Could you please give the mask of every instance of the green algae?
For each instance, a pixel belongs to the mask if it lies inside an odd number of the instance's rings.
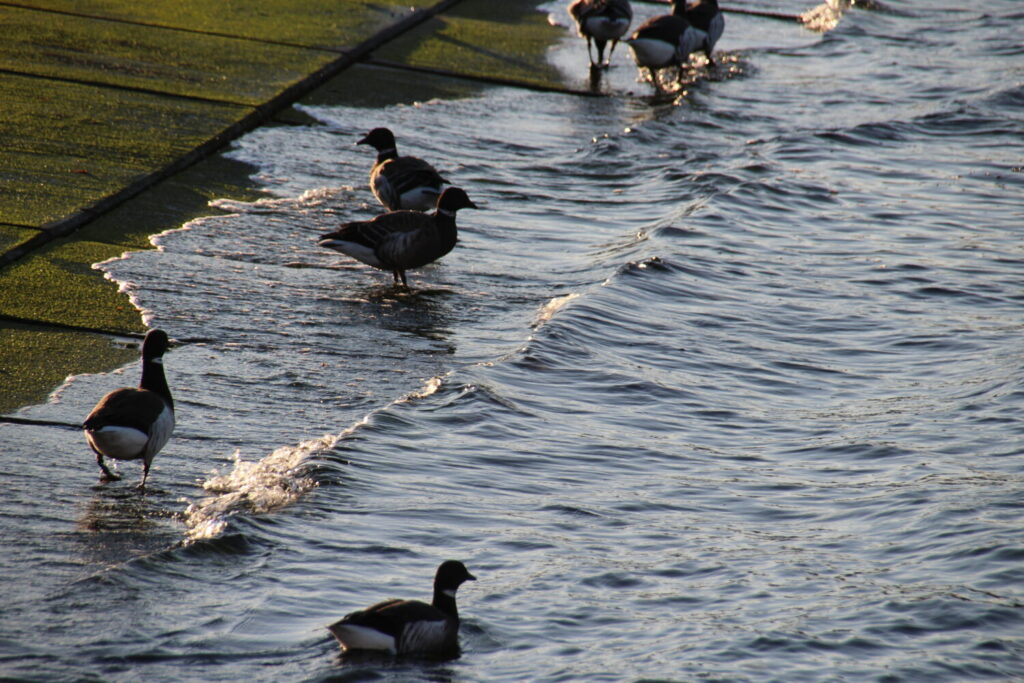
[[[538,3],[532,0],[509,0],[498,3],[478,0],[458,4],[448,13],[434,18],[375,52],[377,58],[421,68],[438,69],[488,79],[504,79],[554,88],[567,86],[557,69],[546,61],[547,50],[564,36],[564,29],[549,25],[544,13],[537,10]]]
[[[4,116],[0,118],[0,171],[0,182],[5,188],[3,200],[4,221],[36,227],[66,217],[127,186],[140,177],[173,162],[248,113],[247,108],[98,87],[0,73],[0,97],[4,102]]]
[[[398,104],[411,104],[436,98],[457,99],[469,97],[479,93],[483,86],[477,82],[444,76],[438,76],[394,68],[357,64],[336,76],[301,100],[304,105],[330,105],[335,104],[371,108],[381,108]],[[313,123],[313,120],[297,118],[293,120]],[[366,83],[372,83],[372,87],[366,87]]]
[[[256,169],[250,165],[216,154],[153,186],[133,199],[118,206],[94,220],[74,234],[76,239],[119,245],[129,249],[152,249],[149,236],[178,227],[195,218],[223,212],[210,206],[211,200],[224,199],[252,201],[265,196],[250,178]]]
[[[8,37],[0,43],[0,68],[15,69],[21,73],[122,88],[148,89],[158,92],[255,106],[271,98],[279,92],[337,57],[338,53],[201,34],[183,34],[177,30],[143,26],[130,26],[123,23],[17,8],[6,8],[3,14]]]
[[[0,323],[0,413],[8,413],[22,406],[44,401],[55,386],[59,385],[70,374],[103,372],[126,364],[137,358],[140,351],[112,343],[109,337],[93,333],[36,328],[15,323]]]
[[[121,246],[75,239],[62,239],[45,246],[29,258],[20,260],[0,270],[0,315],[25,320],[120,333],[144,332],[139,314],[124,294],[90,265],[120,255],[126,250]]]
[[[436,0],[296,0],[217,0],[176,0],[172,2],[126,2],[122,0],[28,0],[18,4],[24,6],[176,28],[196,32],[203,32],[313,47],[337,48],[354,45],[408,14],[410,10],[434,6]]]
[[[0,254],[17,246],[22,244],[29,239],[37,235],[39,231],[34,229],[0,224]]]

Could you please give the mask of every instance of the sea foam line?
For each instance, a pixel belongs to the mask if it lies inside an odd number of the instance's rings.
[[[241,512],[260,514],[271,512],[289,505],[317,486],[317,481],[311,476],[310,459],[333,449],[335,445],[368,423],[372,415],[397,404],[428,397],[438,391],[445,381],[443,375],[428,379],[420,390],[408,393],[366,416],[337,435],[327,435],[291,446],[280,447],[264,458],[254,461],[244,460],[238,450],[233,454],[231,470],[223,473],[216,470],[203,482],[202,487],[209,495],[188,505],[184,512],[187,542],[213,538],[224,532],[230,517]]]

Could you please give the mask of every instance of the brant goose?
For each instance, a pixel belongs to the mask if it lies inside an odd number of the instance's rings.
[[[344,650],[382,650],[394,654],[418,653],[440,655],[457,653],[459,620],[455,597],[458,588],[464,581],[476,579],[460,561],[449,560],[442,563],[437,570],[434,581],[433,601],[430,605],[419,601],[392,599],[349,614],[328,628]]]
[[[674,4],[673,14],[655,16],[643,23],[626,42],[632,51],[637,66],[648,70],[653,84],[658,92],[662,90],[658,75],[658,70],[675,65],[679,71],[678,81],[682,79],[683,67],[694,47],[690,42],[697,36],[690,30],[690,25],[683,14],[684,2],[680,1]]]
[[[416,157],[398,155],[394,134],[387,128],[375,128],[355,144],[368,144],[375,148],[378,153],[376,162],[370,172],[370,184],[372,192],[382,205],[391,211],[408,210],[428,211],[434,207],[443,185],[449,183],[430,164]]]
[[[693,51],[699,49],[703,51],[710,66],[714,67],[715,63],[711,56],[712,50],[724,31],[724,17],[719,8],[717,0],[696,0],[696,2],[686,4],[684,15],[691,26],[688,30],[693,33],[690,39],[696,46]]]
[[[429,214],[409,210],[395,211],[379,215],[370,220],[344,223],[339,230],[321,235],[318,245],[338,251],[375,268],[392,271],[396,285],[400,281],[407,288],[405,270],[422,267],[444,256],[453,249],[457,241],[456,212],[464,208],[478,208],[461,188],[449,187],[438,197],[436,210]]]
[[[168,335],[158,328],[147,332],[142,349],[142,370],[139,388],[120,388],[105,395],[83,422],[85,437],[97,457],[97,463],[103,472],[105,481],[121,479],[109,470],[103,460],[104,456],[119,460],[143,460],[143,475],[140,487],[144,489],[152,460],[167,442],[175,425],[173,402],[163,369],[163,356],[169,346]]]
[[[627,31],[632,19],[632,9],[628,0],[575,0],[568,8],[568,12],[575,22],[579,36],[586,38],[591,67],[606,67],[610,65],[611,56],[619,40]],[[595,64],[591,50],[592,41],[597,46],[598,59]],[[608,61],[603,63],[605,46],[610,40],[611,46],[608,55]]]

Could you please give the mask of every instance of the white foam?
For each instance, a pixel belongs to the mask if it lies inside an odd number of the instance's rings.
[[[318,187],[306,190],[296,197],[273,197],[261,198],[251,202],[228,199],[215,199],[210,202],[210,206],[234,214],[252,214],[272,212],[277,212],[284,208],[290,211],[322,207],[325,204],[332,204],[341,201],[350,202],[356,199],[356,190],[352,185],[331,187]]]
[[[278,448],[269,455],[257,461],[245,461],[237,450],[232,457],[232,469],[224,474],[215,470],[202,486],[210,495],[188,506],[184,513],[189,541],[215,537],[224,531],[229,517],[239,512],[266,513],[288,505],[316,486],[315,480],[308,476],[305,464],[312,456],[332,448],[338,440],[339,436],[328,435],[296,445]]]
[[[412,392],[398,401],[400,402],[412,399],[421,399],[429,397],[438,391],[442,385],[444,380],[444,376],[435,376],[426,381],[423,388],[416,392]]]
[[[578,293],[572,293],[559,297],[553,298],[540,308],[532,324],[532,328],[536,329],[550,321],[553,317],[556,314],[569,303],[581,295]]]
[[[211,495],[188,505],[184,513],[188,541],[213,538],[221,534],[227,527],[229,517],[240,512],[261,514],[273,511],[289,505],[318,485],[308,474],[307,463],[311,457],[331,449],[339,442],[368,423],[368,415],[336,435],[327,435],[292,446],[280,447],[264,458],[253,462],[244,460],[237,450],[231,457],[232,469],[227,472],[214,471],[202,484],[203,489]],[[411,400],[426,398],[438,391],[443,384],[444,376],[436,376],[426,381],[422,389],[407,394],[388,405],[393,405]]]

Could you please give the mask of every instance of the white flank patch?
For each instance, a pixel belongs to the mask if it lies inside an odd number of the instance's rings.
[[[620,38],[627,30],[630,23],[630,19],[620,18],[613,19],[606,17],[591,17],[584,22],[585,29],[595,38],[606,40],[611,40]]]
[[[383,268],[383,265],[377,257],[373,249],[361,244],[339,239],[325,239],[317,243],[321,246],[329,248],[347,255],[365,264],[378,268]]]
[[[164,408],[152,426],[148,445],[144,457],[147,461],[151,462],[156,453],[158,453],[168,441],[173,431],[175,424],[175,418],[173,410],[165,406]]]
[[[140,458],[150,436],[145,433],[134,428],[119,426],[106,426],[96,430],[86,430],[86,438],[93,447],[101,452],[104,456],[120,460],[128,460]]]
[[[400,200],[401,206],[405,209],[410,209],[422,211],[431,211],[436,207],[439,191],[435,189],[427,187],[418,187],[406,192],[401,195]]]
[[[352,624],[334,624],[329,629],[343,647],[348,650],[383,650],[393,653],[397,652],[394,638],[389,635],[368,627]]]
[[[676,50],[675,46],[660,40],[644,38],[639,38],[628,42],[629,46],[633,52],[638,66],[659,68],[667,65],[675,61]]]

